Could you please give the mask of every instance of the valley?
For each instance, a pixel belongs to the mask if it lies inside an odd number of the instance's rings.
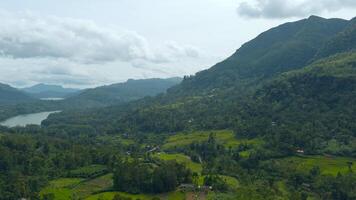
[[[305,19],[280,25],[264,32],[242,46],[231,56],[208,69],[183,78],[129,80],[125,82],[90,89],[78,90],[43,84],[21,90],[5,85],[0,85],[0,130],[0,200],[30,199],[53,200],[257,200],[291,199],[296,200],[347,200],[356,198],[356,33],[356,18],[349,20],[312,16]],[[64,99],[57,101],[39,99],[52,97]]]

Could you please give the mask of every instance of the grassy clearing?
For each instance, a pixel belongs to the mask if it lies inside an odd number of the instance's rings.
[[[183,154],[172,154],[162,153],[153,154],[155,155],[153,156],[163,160],[175,160],[179,163],[183,163],[184,164],[190,169],[194,172],[201,173],[202,169],[202,168],[201,164],[193,162],[189,157]]]
[[[295,157],[291,157],[283,159],[282,161],[289,165],[295,165],[295,167],[299,170],[305,171],[309,171],[311,169],[315,166],[318,166],[320,169],[322,174],[329,175],[337,175],[338,173],[342,173],[344,174],[348,172],[349,172],[348,162],[352,162],[353,163],[352,167],[352,171],[356,172],[356,159],[353,158],[337,157],[315,156],[293,156]]]
[[[253,145],[257,145],[263,142],[259,139],[248,140],[246,139],[236,139],[234,134],[232,131],[228,130],[220,130],[218,131],[203,131],[189,132],[179,133],[175,135],[171,136],[166,140],[164,145],[162,147],[164,150],[173,149],[177,147],[180,147],[188,145],[194,142],[203,142],[208,140],[209,136],[211,133],[215,134],[217,140],[222,143],[226,147],[235,147],[239,145],[244,143]]]
[[[85,179],[73,178],[59,178],[61,179],[54,180],[49,183],[49,185],[40,192],[40,196],[42,196],[48,194],[53,194],[56,200],[65,200],[70,199],[73,194],[73,191],[70,189],[69,188],[80,183],[80,182],[84,180]]]
[[[227,184],[231,189],[235,189],[238,188],[240,183],[239,182],[236,178],[230,176],[220,175],[219,175]],[[204,183],[204,180],[205,176],[199,176],[198,183],[196,184],[201,185],[205,184]]]
[[[112,179],[112,174],[108,174],[91,180],[86,181],[85,179],[71,178],[63,178],[51,181],[49,185],[40,192],[40,195],[43,196],[47,194],[54,194],[55,200],[66,200],[70,199],[75,196],[76,197],[84,198],[89,196],[94,193],[109,189],[113,186]]]
[[[94,193],[109,189],[113,186],[113,183],[112,174],[108,174],[88,181],[83,182],[75,187],[74,189],[73,187],[73,192],[79,196],[83,198],[89,196]]]

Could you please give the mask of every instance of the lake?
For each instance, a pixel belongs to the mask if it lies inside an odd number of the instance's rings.
[[[53,98],[42,98],[39,100],[48,101],[60,101],[65,99],[63,98],[57,98],[51,97]]]
[[[41,125],[41,122],[46,119],[47,119],[50,114],[61,112],[59,111],[51,111],[49,112],[43,112],[30,114],[20,115],[10,118],[0,123],[0,125],[8,127],[14,127],[19,126],[23,127],[27,125]]]

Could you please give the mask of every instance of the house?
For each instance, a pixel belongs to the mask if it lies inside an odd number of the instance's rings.
[[[304,154],[304,150],[302,149],[297,149],[296,152],[300,154]]]

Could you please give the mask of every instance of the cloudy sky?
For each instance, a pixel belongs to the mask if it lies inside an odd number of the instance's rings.
[[[6,83],[19,87],[40,83],[56,84],[82,88],[124,81],[130,78],[137,78],[167,77],[188,75],[209,67],[230,55],[245,42],[255,37],[261,32],[284,22],[297,20],[313,14],[328,18],[335,17],[349,19],[356,16],[356,0],[350,0],[60,0],[0,0],[0,82]]]

